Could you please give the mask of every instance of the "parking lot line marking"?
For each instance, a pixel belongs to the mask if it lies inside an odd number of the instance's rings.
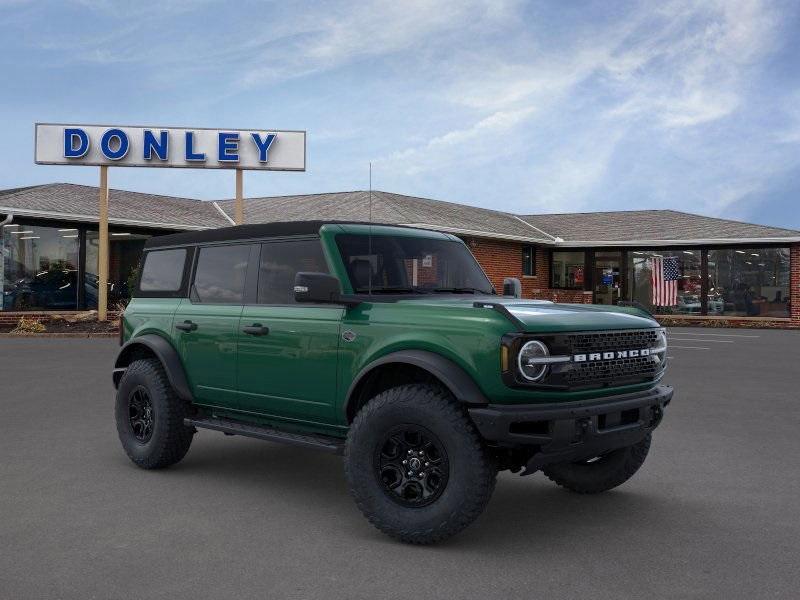
[[[671,336],[667,339],[677,341],[684,341],[697,342],[699,341],[705,343],[734,343],[734,340],[720,340],[708,339],[686,338],[671,337]]]
[[[686,346],[682,346],[670,345],[670,348],[692,349],[707,350],[711,349],[708,347],[702,347]]]
[[[756,335],[729,334],[703,333],[699,333],[689,332],[672,334],[670,331],[670,335],[691,336],[700,336],[723,337],[751,338],[758,338],[762,336]]]

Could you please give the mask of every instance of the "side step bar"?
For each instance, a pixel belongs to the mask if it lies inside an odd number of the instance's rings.
[[[276,442],[284,443],[316,449],[336,454],[344,454],[344,441],[338,438],[327,436],[286,432],[269,427],[221,418],[186,418],[183,425],[219,431],[229,435],[238,435]]]

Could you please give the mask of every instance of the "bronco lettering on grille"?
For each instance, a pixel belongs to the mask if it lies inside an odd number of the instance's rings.
[[[651,351],[648,347],[641,349],[616,351],[610,351],[599,353],[584,353],[572,355],[572,362],[592,362],[618,359],[642,357],[651,355]]]

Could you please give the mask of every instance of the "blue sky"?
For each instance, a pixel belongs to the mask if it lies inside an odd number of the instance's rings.
[[[308,171],[304,173],[245,173],[245,194],[251,196],[366,189],[369,161],[373,162],[373,186],[378,189],[524,213],[668,208],[800,229],[800,4],[788,1],[537,2],[450,0],[431,2],[193,2],[188,0],[43,2],[0,0],[0,121],[4,140],[0,147],[0,188],[58,181],[97,184],[97,169],[33,165],[33,122],[38,121],[308,130]],[[216,171],[118,168],[109,172],[112,187],[210,199],[233,196],[234,173]]]

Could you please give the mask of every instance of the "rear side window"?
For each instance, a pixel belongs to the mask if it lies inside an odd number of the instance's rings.
[[[139,289],[143,292],[177,292],[181,289],[187,250],[183,249],[172,249],[168,250],[151,251],[146,253],[140,281]]]
[[[262,245],[258,285],[258,304],[295,304],[294,293],[294,280],[297,272],[319,272],[328,273],[328,269],[321,246],[321,241],[316,240],[298,240],[268,243]]]
[[[192,299],[196,302],[219,304],[242,304],[250,249],[250,245],[226,245],[200,248],[195,272],[194,283],[192,289]]]

